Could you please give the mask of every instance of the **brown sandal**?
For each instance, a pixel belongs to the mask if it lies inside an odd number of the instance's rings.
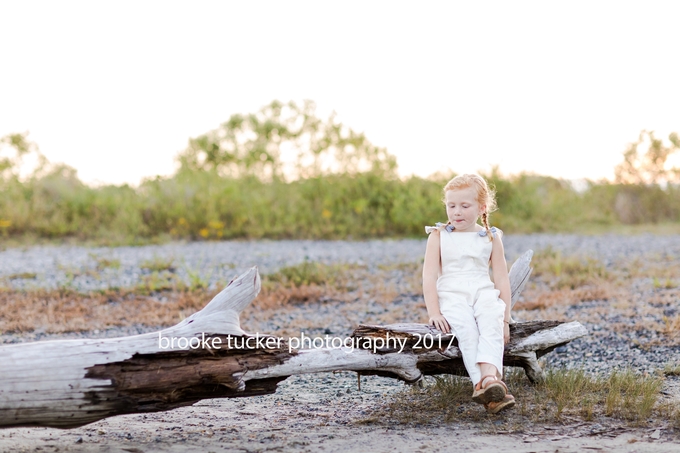
[[[496,414],[505,409],[511,408],[515,406],[515,401],[514,397],[510,394],[506,394],[506,395],[501,401],[497,402],[490,402],[484,405],[484,406],[488,413],[492,414]]]
[[[481,379],[475,388],[472,397],[473,402],[485,405],[492,402],[497,403],[503,401],[507,393],[508,389],[504,382],[500,380],[494,375],[486,375]],[[494,379],[488,385],[484,385],[486,380],[489,379]]]

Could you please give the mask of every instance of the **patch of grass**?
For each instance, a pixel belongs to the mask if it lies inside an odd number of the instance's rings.
[[[86,269],[79,267],[70,266],[61,264],[57,264],[57,268],[64,273],[67,280],[63,285],[67,288],[70,288],[73,283],[75,279],[84,276],[88,276],[96,279],[100,277],[98,270],[94,269]]]
[[[661,370],[662,374],[666,376],[680,376],[680,362],[674,363],[670,363],[670,362],[665,364],[663,369]]]
[[[552,307],[575,305],[582,302],[609,300],[616,296],[620,292],[611,287],[610,283],[604,282],[597,283],[599,284],[574,289],[566,288],[555,290],[527,290],[524,295],[524,299],[519,301],[514,308],[517,310],[540,310]]]
[[[40,329],[47,333],[59,333],[108,329],[112,327],[139,325],[162,328],[173,325],[180,321],[182,313],[191,314],[203,308],[217,292],[204,290],[173,292],[146,296],[132,290],[100,291],[85,294],[63,288],[58,290],[15,291],[11,290],[0,291],[0,305],[3,309],[0,313],[0,332],[15,333],[28,332]]]
[[[262,291],[256,303],[263,308],[281,307],[289,303],[297,303],[317,300],[323,296],[336,296],[352,289],[352,272],[358,268],[348,264],[334,264],[330,265],[318,262],[305,261],[300,264],[281,268],[277,272],[262,276]]]
[[[166,258],[155,256],[153,259],[146,260],[141,263],[140,268],[152,272],[163,272],[161,271],[175,272],[176,268],[173,258]]]
[[[176,275],[168,271],[154,271],[149,274],[140,276],[141,282],[135,287],[135,292],[143,295],[147,295],[164,291],[170,291],[175,290],[181,287],[181,282]]]
[[[498,416],[522,426],[526,424],[519,419],[525,419],[537,424],[549,421],[558,422],[564,418],[579,417],[587,422],[602,416],[636,425],[644,425],[652,417],[662,418],[670,408],[658,403],[663,380],[657,376],[636,373],[630,370],[616,371],[608,375],[591,375],[580,369],[550,369],[546,371],[546,381],[536,386],[530,385],[522,370],[513,369],[505,373],[505,380],[517,401],[516,409],[504,412]],[[428,378],[429,384],[423,389],[413,387],[398,394],[386,407],[391,419],[403,423],[426,423],[439,421],[478,421],[489,417],[482,407],[471,402],[472,385],[468,378],[453,376]]]
[[[120,269],[121,265],[121,261],[118,259],[112,259],[95,256],[97,255],[89,254],[90,257],[95,260],[96,264],[96,269],[100,271],[107,269]]]
[[[651,415],[658,398],[661,389],[662,381],[656,377],[636,374],[630,371],[619,372],[615,371],[609,377],[607,384],[607,394],[605,400],[605,414],[609,416],[617,416],[631,420],[645,420]]]
[[[289,287],[279,284],[263,285],[260,294],[254,304],[263,309],[280,308],[292,303],[302,303],[319,300],[323,296],[330,294],[321,287],[317,285],[305,285],[298,287]]]
[[[677,278],[680,274],[680,262],[677,257],[669,253],[661,254],[649,254],[643,257],[636,257],[623,259],[616,263],[616,268],[621,269],[627,278],[651,278],[654,289],[670,289],[678,286]]]
[[[673,317],[663,316],[663,322],[664,324],[661,333],[666,336],[668,340],[673,341],[680,339],[680,315],[676,315]]]
[[[468,378],[450,375],[426,377],[423,382],[423,386],[411,386],[393,396],[392,401],[388,402],[385,408],[381,407],[376,409],[376,412],[386,411],[389,420],[401,423],[410,423],[425,424],[441,420],[445,422],[449,422],[455,419],[468,417],[475,412],[469,410],[471,406],[470,399],[472,392],[472,386]],[[384,413],[381,421],[385,421]]]
[[[653,279],[653,285],[654,289],[671,289],[676,287],[678,285],[669,277],[665,278],[665,280],[661,281],[658,277],[654,276]]]
[[[288,287],[299,287],[305,285],[323,285],[334,286],[337,281],[339,273],[346,269],[346,266],[340,265],[329,265],[319,262],[305,261],[297,265],[283,267],[276,272],[265,276],[264,279],[268,282],[280,283]]]
[[[38,278],[36,273],[28,272],[24,272],[22,273],[18,273],[9,275],[7,278],[11,280],[14,279],[34,279]]]
[[[562,289],[567,288],[574,289],[589,284],[593,284],[610,278],[610,274],[601,262],[590,257],[565,256],[558,250],[549,247],[538,252],[532,260],[534,267],[534,275],[539,276],[550,285],[552,289]]]
[[[413,262],[401,262],[385,264],[378,264],[378,269],[385,271],[398,271],[408,273],[422,273],[422,269],[423,265],[422,261],[417,261]]]
[[[591,407],[595,396],[601,389],[602,384],[599,379],[593,377],[586,374],[584,370],[580,369],[573,369],[569,370],[559,369],[554,370],[553,369],[546,371],[546,379],[541,389],[545,394],[556,406],[556,410],[555,417],[559,418],[566,409],[575,409],[587,397]],[[589,407],[588,411],[593,412]]]
[[[678,404],[677,400],[675,401],[667,401],[660,404],[657,408],[657,410],[664,420],[677,429],[680,428],[680,408],[678,408]]]
[[[203,276],[200,270],[194,270],[187,268],[186,271],[189,279],[188,290],[192,291],[194,290],[207,289],[209,285],[210,275]]]

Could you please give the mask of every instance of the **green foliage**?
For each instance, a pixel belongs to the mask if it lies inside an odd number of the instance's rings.
[[[24,159],[33,155],[37,162],[34,164],[38,167],[33,171],[39,171],[41,167],[45,165],[47,161],[39,151],[36,144],[28,140],[28,133],[17,133],[10,134],[0,138],[0,181],[5,181],[9,179],[15,179],[19,177],[20,172]]]
[[[207,171],[230,177],[254,176],[263,180],[280,180],[288,176],[295,179],[317,177],[332,173],[356,174],[368,171],[393,178],[397,160],[384,149],[372,145],[362,133],[358,133],[336,121],[333,114],[325,122],[317,117],[315,103],[306,100],[301,106],[292,101],[285,104],[275,100],[254,114],[235,114],[218,128],[190,140],[188,148],[177,157],[183,171]],[[284,153],[294,154],[291,168],[285,168]]]
[[[0,237],[74,238],[107,244],[134,243],[173,239],[210,240],[237,238],[258,239],[324,238],[424,237],[423,226],[446,220],[441,198],[442,181],[413,177],[403,180],[386,178],[370,172],[354,175],[336,174],[287,182],[279,180],[265,182],[255,177],[225,178],[213,172],[181,172],[173,177],[148,180],[137,189],[126,186],[106,186],[95,188],[85,186],[66,168],[57,172],[23,182],[17,180],[9,182],[0,193]],[[500,209],[491,215],[491,223],[511,233],[583,231],[594,225],[609,226],[632,223],[678,222],[680,218],[680,191],[677,187],[635,186],[635,194],[648,201],[637,204],[619,201],[630,194],[631,186],[608,184],[593,184],[580,194],[567,183],[553,178],[523,174],[509,177],[488,175],[497,188]]]
[[[298,287],[312,285],[325,286],[323,285],[335,286],[348,270],[348,265],[336,264],[329,265],[318,262],[305,261],[297,265],[284,267],[275,272],[264,277],[265,283],[269,283],[273,282],[283,284],[284,287]]]
[[[140,264],[140,268],[148,271],[152,273],[155,272],[161,272],[166,271],[173,272],[177,269],[174,264],[174,260],[171,258],[166,258],[155,256],[151,259],[145,260]]]
[[[371,144],[366,138],[337,122],[332,115],[326,122],[316,117],[312,102],[283,104],[275,101],[255,114],[233,116],[218,129],[191,140],[188,148],[178,157],[182,168],[173,176],[147,179],[137,189],[126,185],[90,187],[81,182],[72,168],[43,161],[36,145],[28,141],[26,134],[13,134],[0,140],[0,238],[24,240],[34,238],[91,240],[103,245],[130,244],[179,240],[261,239],[356,239],[382,237],[425,237],[423,227],[445,219],[441,188],[452,175],[437,174],[429,178],[413,177],[400,179],[395,176],[396,162],[386,151]],[[589,231],[595,227],[602,229],[623,224],[680,223],[680,184],[618,184],[589,182],[580,192],[565,180],[530,174],[503,176],[497,168],[484,175],[497,190],[499,209],[490,216],[491,223],[511,233]],[[33,155],[38,164],[31,174],[20,177],[23,158]],[[297,160],[285,162],[284,153],[297,153]],[[630,160],[630,169],[640,165]]]
[[[617,183],[637,185],[644,184],[663,184],[680,182],[680,167],[669,167],[667,163],[670,156],[680,149],[680,136],[676,133],[671,133],[669,137],[670,145],[664,144],[663,140],[656,138],[653,131],[641,131],[638,141],[631,143],[623,155],[625,159],[614,169]],[[644,151],[640,148],[644,146],[648,148]]]

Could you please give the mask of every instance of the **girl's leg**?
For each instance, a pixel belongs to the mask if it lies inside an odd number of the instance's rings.
[[[494,289],[492,290],[483,290],[479,292],[477,301],[474,306],[474,315],[479,331],[477,350],[477,362],[479,365],[482,376],[493,375],[501,378],[504,347],[503,328],[503,321],[505,309],[505,304],[502,300],[498,298],[498,291]]]
[[[441,312],[446,319],[458,341],[459,349],[460,349],[465,367],[474,385],[476,385],[479,381],[482,375],[477,358],[478,354],[479,334],[475,320],[474,311],[473,307],[462,297],[450,292],[440,292],[439,295]]]

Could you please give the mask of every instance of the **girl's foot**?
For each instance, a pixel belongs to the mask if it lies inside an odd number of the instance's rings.
[[[484,406],[488,413],[492,414],[496,414],[505,409],[511,408],[515,406],[515,401],[514,397],[510,394],[506,394],[502,400],[498,402],[490,402],[484,405]]]
[[[491,375],[487,375],[482,378],[475,388],[472,397],[473,401],[480,404],[486,404],[492,402],[501,402],[507,394],[507,386],[495,376]]]

